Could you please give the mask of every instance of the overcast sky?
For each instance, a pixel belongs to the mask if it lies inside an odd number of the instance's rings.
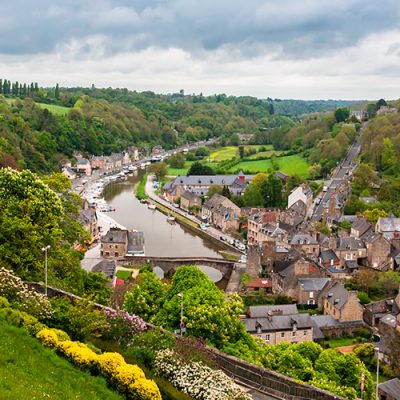
[[[56,82],[63,86],[125,87],[132,89],[169,93],[184,89],[186,93],[249,95],[260,97],[312,99],[376,99],[381,97],[392,99],[400,97],[400,2],[396,0],[169,0],[2,0],[0,10],[0,77],[25,82],[35,81],[44,86],[54,86]]]

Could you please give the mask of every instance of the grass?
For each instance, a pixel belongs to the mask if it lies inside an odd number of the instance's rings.
[[[185,164],[184,168],[175,168],[169,167],[168,170],[167,175],[170,176],[186,176],[187,173],[190,167],[193,163],[195,161],[186,161]]]
[[[141,178],[141,179],[139,183],[136,188],[136,196],[139,200],[143,200],[148,198],[148,197],[145,192],[145,187],[147,180],[148,174],[144,174]]]
[[[5,400],[17,400],[48,399],[56,400],[73,399],[84,400],[88,399],[123,400],[122,396],[108,388],[105,380],[101,377],[96,377],[75,368],[66,360],[58,356],[49,349],[44,348],[37,340],[31,337],[23,330],[9,325],[0,316],[0,371],[0,399]]]
[[[236,262],[239,261],[240,256],[238,254],[234,254],[229,252],[220,251],[220,253],[225,260]]]
[[[350,346],[354,344],[354,338],[337,338],[339,339],[335,339],[325,340],[324,342],[325,344],[329,344],[330,347],[333,348],[341,347],[346,346]]]
[[[62,106],[50,104],[46,104],[36,102],[34,103],[43,109],[48,109],[48,111],[55,115],[60,115],[58,116],[66,115],[70,109],[70,108]],[[10,105],[14,103],[16,99],[17,98],[6,98],[6,102]]]
[[[119,270],[116,272],[116,276],[121,279],[126,280],[127,280],[132,276],[132,272],[130,271]]]
[[[219,162],[226,161],[238,156],[239,154],[238,150],[238,146],[225,146],[227,147],[223,147],[219,148],[212,153],[209,157],[211,159],[215,162]],[[260,147],[264,147],[268,151],[273,150],[273,149],[272,145],[244,145],[245,149],[249,149],[249,148],[258,150]]]
[[[279,171],[280,171],[288,175],[298,174],[301,177],[306,178],[307,176],[308,169],[310,165],[304,158],[299,155],[292,155],[283,157],[277,159],[279,166]],[[237,173],[241,170],[251,173],[267,172],[272,167],[271,160],[261,160],[257,161],[245,161],[241,162],[230,169],[229,172],[233,173]]]

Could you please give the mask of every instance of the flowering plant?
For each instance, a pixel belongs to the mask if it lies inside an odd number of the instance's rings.
[[[126,311],[122,309],[117,308],[116,310],[112,309],[106,309],[105,312],[107,317],[108,325],[106,336],[108,340],[116,341],[120,345],[123,347],[129,347],[132,341],[132,337],[141,332],[145,331],[147,328],[145,322],[139,317],[135,315],[131,315]]]
[[[53,312],[51,305],[46,296],[28,288],[28,286],[18,277],[13,274],[13,272],[3,267],[0,267],[0,295],[6,298],[13,306],[34,316],[42,320],[45,319],[50,318]]]
[[[232,379],[225,375],[222,371],[214,370],[200,362],[194,362],[186,363],[171,349],[162,350],[157,353],[155,363],[157,373],[166,378],[176,387],[185,393],[197,400],[249,400],[252,398],[244,392]]]

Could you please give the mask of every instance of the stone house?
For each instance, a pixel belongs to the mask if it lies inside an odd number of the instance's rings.
[[[305,183],[304,183],[292,190],[288,197],[288,208],[289,208],[299,200],[303,202],[306,206],[306,214],[308,214],[312,206],[313,200],[313,196],[312,191],[309,185]]]
[[[340,268],[341,267],[341,263],[335,252],[331,249],[327,249],[329,250],[323,250],[320,252],[319,259],[319,263],[325,267],[325,268],[332,267]]]
[[[76,174],[74,170],[71,167],[67,166],[62,169],[62,174],[71,180],[75,179],[76,178]]]
[[[101,237],[101,242],[100,253],[103,258],[115,258],[138,255],[144,255],[144,237],[142,232],[134,232],[114,227],[109,230],[105,235]]]
[[[376,233],[368,238],[365,242],[366,247],[367,251],[367,260],[368,266],[373,268],[379,270],[385,271],[393,269],[393,261],[390,257],[391,249],[391,245],[389,241],[382,234]]]
[[[400,387],[400,379],[396,378],[387,381],[379,384],[378,387],[378,399],[376,400],[397,400],[399,399]]]
[[[197,207],[200,211],[201,207],[201,198],[195,194],[191,192],[187,191],[185,191],[181,194],[180,199],[180,208],[186,211],[189,211],[193,209],[193,207]]]
[[[106,169],[106,157],[104,156],[93,156],[90,161],[92,170],[93,169],[102,169],[102,170]]]
[[[98,223],[98,219],[95,207],[89,206],[88,200],[84,200],[78,218],[86,230],[90,233],[92,240],[98,239],[99,232]]]
[[[77,172],[86,174],[86,175],[90,176],[92,171],[90,163],[88,159],[84,158],[81,158],[77,160],[76,169]]]
[[[298,278],[298,291],[297,300],[298,304],[314,305],[318,305],[319,298],[323,290],[330,282],[330,278],[324,278]]]
[[[303,223],[306,218],[307,214],[307,205],[301,200],[299,200],[294,203],[288,208],[280,212],[280,218],[279,216],[280,221],[292,226],[297,227]]]
[[[136,161],[139,159],[139,151],[137,147],[133,146],[129,146],[128,149],[128,153],[131,159],[131,160]]]
[[[370,223],[365,218],[361,217],[359,217],[352,225],[350,234],[351,236],[359,239],[372,227]]]
[[[334,249],[336,254],[339,259],[341,264],[340,263],[341,268],[344,268],[345,262],[348,261],[357,261],[358,264],[361,264],[363,260],[367,257],[367,251],[363,241],[352,237],[342,237],[337,240],[337,247]]]
[[[320,250],[320,245],[310,234],[306,233],[296,233],[289,239],[289,243],[291,247],[295,249],[307,257],[318,257]]]
[[[299,343],[313,340],[313,323],[309,314],[299,314],[296,307],[292,314],[283,308],[286,306],[259,306],[263,307],[262,312],[252,312],[248,313],[249,317],[243,320],[247,332],[263,340],[268,344],[277,344],[282,342]]]
[[[325,273],[322,268],[312,261],[304,258],[299,258],[292,261],[274,262],[274,269],[271,273],[272,281],[273,293],[284,294],[291,297],[294,301],[298,301],[299,291],[299,278],[320,278],[325,277]]]
[[[320,296],[319,305],[323,306],[324,314],[332,315],[332,317],[340,322],[353,321],[363,321],[363,308],[359,301],[358,296],[356,291],[348,291],[341,282],[333,282],[324,289]]]
[[[381,318],[389,313],[398,314],[400,310],[399,306],[393,298],[389,298],[370,303],[364,306],[363,320],[370,326],[373,327],[377,326]]]
[[[400,218],[390,217],[386,218],[380,217],[376,224],[375,230],[380,233],[388,240],[397,247],[399,247],[400,239]]]
[[[238,230],[239,226],[241,212],[240,208],[227,198],[219,194],[215,194],[214,196],[209,199],[203,204],[202,209],[202,218],[207,220],[215,226],[220,229],[224,232],[234,231]]]
[[[249,244],[260,243],[265,240],[265,236],[262,232],[263,226],[268,223],[276,224],[278,220],[279,214],[279,210],[275,209],[267,209],[252,215],[248,218],[248,232],[247,239]]]

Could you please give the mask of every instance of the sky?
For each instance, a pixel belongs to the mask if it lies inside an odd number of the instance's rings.
[[[263,98],[324,99],[399,99],[400,77],[400,2],[396,0],[172,0],[2,0],[0,18],[0,78],[23,82],[37,81],[40,86],[69,86],[123,87],[138,91],[151,90],[158,93],[172,93],[184,89],[185,93],[248,95]]]

